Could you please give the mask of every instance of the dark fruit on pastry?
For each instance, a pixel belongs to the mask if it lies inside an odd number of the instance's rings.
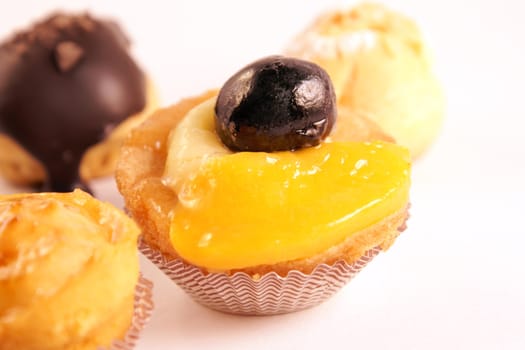
[[[317,145],[329,134],[335,122],[336,114],[336,106],[334,88],[326,72],[316,64],[307,61],[281,56],[271,56],[259,60],[245,67],[231,77],[223,86],[218,96],[215,108],[215,122],[217,134],[227,147],[235,151],[271,151],[293,150]]]

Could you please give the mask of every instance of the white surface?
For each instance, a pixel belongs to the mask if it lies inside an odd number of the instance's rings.
[[[387,4],[417,19],[434,52],[436,69],[448,94],[448,115],[442,134],[426,157],[415,164],[413,169],[412,214],[408,229],[388,252],[379,256],[354,280],[330,301],[316,308],[286,316],[255,318],[224,315],[196,305],[183,292],[143,259],[143,271],[155,284],[156,309],[137,349],[313,349],[326,348],[385,349],[525,349],[525,229],[523,224],[525,188],[525,160],[523,83],[525,79],[525,22],[522,17],[525,7],[520,1],[431,1],[399,1]],[[145,2],[63,1],[67,8],[86,9],[118,18],[133,38],[137,55],[158,84],[165,104],[220,84],[232,73],[255,58],[276,53],[321,10],[342,1],[285,1],[269,0],[263,2],[195,1],[186,3],[151,1]],[[64,8],[59,1],[21,1],[6,5],[2,2],[0,14],[0,38],[56,7]],[[119,205],[121,201],[110,179],[94,183],[98,195]],[[0,192],[19,191],[0,183]]]

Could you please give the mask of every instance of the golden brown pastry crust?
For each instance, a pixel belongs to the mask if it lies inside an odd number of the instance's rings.
[[[139,231],[135,223],[124,214],[109,204],[103,203],[78,190],[72,193],[58,194],[24,194],[0,196],[0,350],[36,349],[45,350],[93,349],[123,337],[129,328],[133,312],[135,287],[138,277],[137,239]]]
[[[24,185],[42,183],[46,176],[45,168],[37,160],[20,146],[15,141],[4,134],[0,134],[0,176],[4,178],[9,182],[13,184],[22,186]]]
[[[158,250],[169,259],[181,259],[174,249],[169,238],[171,209],[178,203],[177,195],[171,188],[164,185],[162,181],[167,153],[167,143],[170,132],[192,108],[217,94],[217,90],[211,90],[199,96],[185,99],[168,108],[157,111],[144,123],[130,133],[121,150],[120,160],[117,164],[116,175],[117,185],[125,200],[126,208],[142,229],[142,235],[144,242],[154,249]],[[407,208],[402,208],[400,211],[370,227],[352,235],[339,245],[312,257],[269,265],[256,266],[238,270],[224,271],[228,273],[243,271],[254,276],[273,271],[283,275],[293,269],[307,273],[320,263],[330,263],[343,259],[350,263],[358,259],[368,250],[378,246],[387,249],[399,233],[398,228],[402,227],[407,217]],[[392,141],[390,137],[382,132],[377,125],[362,115],[349,113],[346,117],[350,122],[341,124],[337,132],[355,141],[374,140]],[[358,133],[351,130],[344,130],[345,126],[357,126]]]
[[[148,78],[147,83],[147,90],[146,106],[141,112],[129,117],[117,126],[106,139],[91,147],[87,150],[82,160],[80,167],[80,174],[81,178],[87,181],[97,178],[107,176],[114,174],[120,148],[124,139],[132,128],[142,123],[159,105],[158,94],[152,81]],[[45,170],[41,163],[25,150],[16,142],[6,135],[0,133],[0,176],[4,178],[9,182],[13,184],[22,186],[43,183],[46,176]]]

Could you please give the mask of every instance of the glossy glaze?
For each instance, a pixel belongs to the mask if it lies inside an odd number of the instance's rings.
[[[335,96],[332,84],[326,72],[314,63],[281,56],[270,56],[249,64],[231,77],[224,85],[220,91],[215,109],[217,133],[225,145],[235,151],[267,151],[292,150],[316,145],[329,134],[335,122],[336,115]]]
[[[183,258],[196,265],[218,270],[225,270],[273,263],[306,257],[323,251],[337,244],[350,235],[401,209],[407,204],[410,184],[409,175],[410,165],[408,151],[402,147],[389,143],[376,142],[372,143],[327,143],[293,152],[242,152],[209,158],[193,173],[179,184],[179,202],[172,212],[171,237],[174,247]]]

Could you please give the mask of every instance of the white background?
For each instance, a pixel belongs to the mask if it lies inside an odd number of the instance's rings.
[[[413,168],[412,213],[408,229],[388,252],[379,256],[354,280],[332,299],[321,306],[302,312],[276,317],[237,317],[211,311],[194,303],[170,281],[142,258],[143,273],[155,282],[156,309],[137,349],[323,349],[337,348],[360,349],[525,349],[525,203],[525,112],[525,35],[524,4],[519,1],[399,1],[386,2],[389,6],[411,16],[418,22],[434,53],[436,71],[447,92],[447,118],[440,137],[424,158],[417,161]],[[268,0],[256,2],[240,1],[101,1],[0,1],[0,39],[56,8],[89,9],[95,14],[111,16],[118,19],[133,39],[136,57],[157,83],[164,105],[220,84],[231,74],[254,59],[279,52],[320,11],[349,2]],[[98,196],[121,206],[121,200],[110,178],[93,184]],[[9,187],[0,181],[0,193],[24,190]]]

